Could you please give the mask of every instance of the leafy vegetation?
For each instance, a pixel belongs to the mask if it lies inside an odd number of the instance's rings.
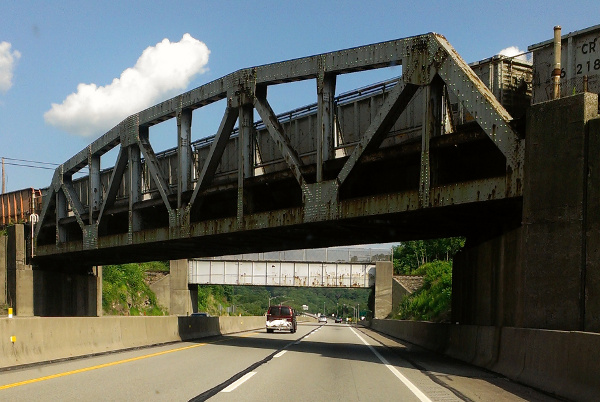
[[[152,262],[150,263],[113,265],[109,266],[104,266],[102,274],[103,278],[102,298],[103,310],[105,314],[112,315],[163,315],[168,313],[159,305],[155,294],[149,287],[145,279],[147,271],[169,271],[168,263],[158,262]]]
[[[451,304],[452,278],[452,261],[443,261],[437,260],[423,265],[416,270],[415,274],[420,275],[424,275],[424,283],[422,288],[413,294],[406,297],[402,300],[399,307],[399,311],[396,318],[403,319],[430,321],[445,321],[449,319]]]
[[[424,277],[424,283],[421,289],[410,295],[404,297],[399,306],[398,312],[393,318],[403,319],[437,321],[446,321],[450,319],[452,283],[452,256],[463,247],[465,242],[465,238],[449,238],[443,239],[412,241],[404,243],[394,248],[394,270],[395,274],[412,275],[419,275]]]
[[[421,266],[429,262],[441,260],[444,261],[450,261],[454,255],[465,245],[465,238],[456,237],[454,238],[447,238],[427,240],[408,241],[393,248],[393,255],[394,273],[398,275],[414,275],[414,272]]]

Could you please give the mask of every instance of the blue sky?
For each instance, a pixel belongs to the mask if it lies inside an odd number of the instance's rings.
[[[443,34],[468,63],[490,57],[511,46],[526,50],[528,46],[551,38],[553,25],[562,25],[563,34],[600,23],[600,4],[597,0],[563,2],[553,1],[419,2],[385,1],[269,1],[253,2],[231,1],[100,1],[0,1],[0,156],[11,159],[7,163],[32,164],[14,159],[60,164],[79,151],[112,126],[111,119],[122,120],[117,114],[141,99],[153,104],[242,68],[431,32]],[[269,100],[277,113],[317,101],[314,82],[304,82],[270,89]],[[30,187],[40,188],[49,186],[53,171],[11,165],[6,165],[7,192]],[[217,104],[194,114],[193,140],[214,134],[224,111],[222,105]],[[399,74],[397,69],[357,74],[338,78],[337,93],[342,92]],[[151,139],[156,152],[176,145],[176,122],[170,120],[151,130]]]

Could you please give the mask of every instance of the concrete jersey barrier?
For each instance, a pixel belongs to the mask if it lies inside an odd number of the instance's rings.
[[[72,358],[127,349],[233,333],[264,328],[266,319],[262,316],[222,317],[158,316],[105,316],[103,317],[28,317],[0,318],[0,369],[42,362]]]
[[[587,332],[546,330],[522,328],[460,325],[394,320],[380,320],[376,319],[371,321],[371,328],[377,331],[391,336],[501,374],[513,380],[571,400],[592,401],[596,400],[600,394],[600,334]]]

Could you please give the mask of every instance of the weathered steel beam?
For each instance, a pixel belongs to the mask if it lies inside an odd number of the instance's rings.
[[[71,209],[82,231],[86,225],[83,221],[82,216],[85,212],[85,209],[79,199],[77,194],[73,188],[71,180],[66,180],[62,182],[61,190],[65,196],[69,206],[71,206]]]
[[[110,178],[108,188],[97,219],[98,224],[101,222],[104,212],[114,204],[120,186],[122,182],[123,177],[128,161],[128,152],[126,147],[121,146]]]
[[[138,145],[144,157],[146,166],[147,166],[150,173],[150,176],[156,185],[165,206],[169,212],[172,211],[168,197],[171,193],[170,189],[166,181],[158,160],[151,146],[147,132],[143,132],[141,126]]]
[[[56,245],[66,242],[67,238],[67,234],[65,228],[62,226],[60,221],[67,216],[67,202],[65,194],[60,188],[59,190],[55,192],[56,202],[55,200],[56,208],[55,224],[56,232]]]
[[[423,119],[421,139],[421,158],[420,175],[419,198],[420,207],[425,207],[429,206],[429,195],[431,174],[430,158],[429,147],[434,125],[431,101],[431,86],[427,85],[424,89],[423,104]]]
[[[181,239],[187,242],[196,239],[208,239],[208,236],[233,234],[249,230],[263,230],[268,221],[268,228],[297,228],[305,223],[303,208],[299,207],[244,215],[244,227],[236,225],[237,217],[229,217],[192,223],[190,227],[190,233]],[[377,216],[389,217],[395,214],[409,213],[421,210],[419,203],[419,191],[415,189],[391,194],[383,194],[340,201],[338,221]],[[456,206],[487,201],[505,200],[506,182],[505,177],[498,177],[430,188],[432,205],[436,207]],[[99,237],[97,249],[108,250],[127,245],[151,245],[176,239],[167,227],[154,229],[147,229],[132,233],[132,241],[128,244],[128,234],[117,234]],[[75,253],[85,250],[81,241],[69,241],[61,245],[61,253]],[[50,256],[56,253],[56,247],[52,245],[39,245],[36,251],[38,256]]]
[[[133,232],[139,231],[142,227],[141,218],[139,212],[134,209],[134,205],[141,200],[142,172],[140,152],[141,152],[140,147],[136,145],[131,145],[127,147],[128,158],[127,173],[127,179],[126,181],[128,197],[128,227],[129,241],[131,241]]]
[[[261,117],[270,135],[273,139],[284,158],[288,166],[302,188],[306,182],[300,170],[302,163],[296,152],[291,145],[289,140],[286,136],[284,130],[268,102],[266,96],[262,97],[257,95],[255,98],[254,106]]]
[[[38,222],[35,226],[35,237],[37,238],[41,229],[47,220],[51,203],[55,200],[55,190],[53,186],[51,186],[47,189],[47,193],[44,196],[42,202],[42,208],[39,217],[40,217]],[[55,174],[56,176],[56,171]]]
[[[192,160],[191,139],[192,111],[191,109],[182,109],[177,116],[178,144],[177,150],[178,154],[177,185],[177,208],[182,208],[182,194],[190,189]]]
[[[228,106],[225,111],[217,133],[212,143],[206,160],[199,175],[195,188],[188,204],[188,207],[191,208],[195,202],[199,192],[206,188],[210,183],[213,180],[215,172],[218,166],[238,116],[235,109]]]
[[[93,224],[93,213],[99,211],[101,204],[102,189],[100,179],[100,169],[101,157],[97,155],[93,155],[90,150],[89,160],[88,164],[89,168],[89,176],[88,185],[89,201],[88,205],[89,213],[89,224]]]
[[[237,210],[238,224],[242,225],[244,213],[247,208],[247,195],[244,186],[245,179],[254,176],[255,156],[255,145],[256,143],[254,125],[253,121],[254,111],[252,104],[242,104],[239,108],[239,121],[238,140],[237,144],[238,148],[238,185]]]
[[[239,70],[235,72],[177,96],[147,109],[139,113],[139,119],[140,125],[153,125],[175,116],[180,107],[194,109],[225,98],[229,90],[233,89],[247,77],[254,76],[256,85],[270,85],[287,82],[317,78],[320,71],[332,74],[343,74],[352,72],[398,65],[401,65],[408,51],[413,47],[413,43],[437,35],[431,33],[423,35],[388,41],[281,62]]]
[[[419,192],[420,206],[424,208],[430,206],[430,190],[433,172],[430,154],[430,145],[431,137],[442,135],[442,95],[443,89],[439,82],[435,80],[431,84],[424,87],[423,108],[423,123],[422,128],[420,180]]]
[[[524,150],[523,141],[515,132],[508,123],[513,119],[494,96],[490,90],[458,54],[445,38],[438,36],[434,37],[440,47],[440,53],[445,52],[446,56],[437,68],[437,73],[447,85],[448,90],[454,93],[484,131],[506,158],[507,164],[518,176],[522,177]]]
[[[323,73],[319,75],[317,82],[318,107],[317,116],[317,142],[316,146],[317,154],[317,182],[323,181],[323,163],[334,158],[334,137],[335,133],[334,122],[335,117],[334,113],[335,109],[335,92],[336,76]]]
[[[87,147],[66,161],[63,165],[63,170],[65,174],[73,174],[80,170],[88,164],[88,159],[89,155],[97,156],[101,156],[109,151],[119,144],[121,133],[121,123],[113,128],[93,142]],[[123,121],[129,120],[128,118]]]

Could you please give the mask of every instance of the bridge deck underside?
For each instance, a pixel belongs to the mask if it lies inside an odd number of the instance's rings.
[[[495,202],[437,208],[426,211],[417,211],[352,218],[329,222],[306,224],[300,222],[283,227],[277,227],[252,231],[233,232],[209,236],[190,237],[182,239],[168,240],[168,229],[158,229],[138,234],[149,242],[127,245],[109,246],[95,250],[72,250],[68,253],[59,255],[39,256],[35,259],[42,264],[59,264],[76,262],[80,265],[100,265],[198,257],[205,257],[243,253],[362,244],[455,236],[485,231],[490,233],[493,227],[499,228],[519,224],[521,214],[521,200],[514,199]],[[274,212],[275,217],[284,218],[285,212]],[[114,241],[119,236],[110,236],[106,241]]]

